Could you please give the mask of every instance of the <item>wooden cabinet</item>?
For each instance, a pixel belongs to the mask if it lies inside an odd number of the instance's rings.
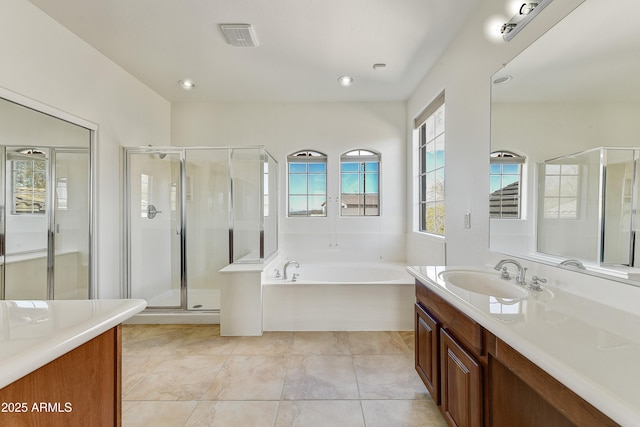
[[[439,359],[439,334],[440,328],[438,322],[417,303],[415,306],[415,365],[418,373],[428,390],[432,398],[436,404],[440,404]]]
[[[3,410],[0,414],[0,426],[45,426],[49,427],[88,426],[121,426],[121,326],[118,325],[0,390],[0,401],[4,403]]]
[[[441,412],[450,425],[462,427],[479,427],[483,425],[483,374],[486,364],[483,355],[483,328],[467,316],[457,310],[440,297],[418,282],[417,293],[415,332],[416,369],[436,404],[440,405]]]
[[[450,336],[445,329],[440,330],[441,362],[441,410],[445,418],[450,425],[462,427],[479,427],[483,425],[482,418],[482,368],[475,358],[471,355]]]
[[[416,281],[415,332],[416,369],[449,425],[458,427],[503,426],[533,427],[542,426],[616,426],[617,424],[532,362],[418,281]]]
[[[489,390],[488,403],[491,409],[488,425],[494,426],[515,425],[522,427],[551,426],[557,427],[570,426],[617,426],[617,424],[550,375],[493,334],[487,334],[489,362]]]

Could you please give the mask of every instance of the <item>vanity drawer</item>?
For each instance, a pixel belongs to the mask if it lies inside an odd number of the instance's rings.
[[[483,330],[482,326],[464,314],[460,312],[443,299],[433,292],[420,282],[416,280],[416,297],[419,303],[436,317],[440,321],[444,328],[448,330],[450,334],[468,346],[480,355],[483,354]]]

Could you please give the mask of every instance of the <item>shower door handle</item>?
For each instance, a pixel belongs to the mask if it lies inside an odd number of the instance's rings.
[[[155,206],[153,205],[148,205],[147,210],[147,218],[150,219],[154,219],[158,213],[162,213],[162,211],[157,210]]]

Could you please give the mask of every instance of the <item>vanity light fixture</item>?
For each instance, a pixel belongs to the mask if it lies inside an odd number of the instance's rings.
[[[510,22],[502,25],[501,30],[502,35],[503,33],[503,37],[506,37],[506,34],[508,34],[516,28],[517,24],[515,23]]]
[[[545,7],[553,0],[541,0],[538,2],[527,2],[522,4],[517,14],[501,27],[501,32],[504,40],[509,41],[519,32]]]
[[[527,15],[531,13],[538,5],[538,3],[525,3],[520,7],[519,14],[522,15]]]
[[[338,80],[339,84],[345,87],[348,87],[352,85],[354,81],[353,77],[346,75],[339,77]]]
[[[183,89],[188,91],[189,90],[193,89],[195,87],[195,83],[190,79],[183,79],[178,82],[179,86]]]

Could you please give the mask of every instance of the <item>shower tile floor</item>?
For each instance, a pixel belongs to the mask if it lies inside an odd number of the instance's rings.
[[[414,337],[412,332],[267,332],[261,337],[219,337],[219,325],[123,325],[122,408],[123,426],[226,426],[269,427],[294,426],[310,427],[319,426],[419,426],[424,427],[447,426],[414,369]]]

